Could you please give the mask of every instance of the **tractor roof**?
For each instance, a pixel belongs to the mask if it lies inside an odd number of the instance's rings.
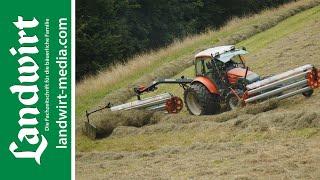
[[[225,63],[229,61],[230,61],[231,58],[237,55],[243,55],[248,53],[246,50],[242,49],[236,49],[234,45],[228,45],[226,46],[221,46],[207,49],[207,50],[202,51],[195,55],[195,58],[203,58],[210,57],[210,59],[213,55],[216,59]]]
[[[235,50],[228,51],[220,55],[217,55],[215,58],[220,61],[224,63],[225,63],[231,60],[234,56],[247,54],[248,52],[242,49],[233,49]]]
[[[211,57],[212,55],[214,56],[218,54],[222,54],[233,49],[235,49],[235,46],[233,45],[227,45],[225,46],[221,46],[210,48],[200,52],[194,56],[196,57],[194,58],[205,57]]]

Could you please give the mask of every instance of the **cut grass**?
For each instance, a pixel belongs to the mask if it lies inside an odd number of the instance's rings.
[[[125,179],[129,177],[136,179],[146,178],[151,179],[210,179],[214,177],[220,179],[257,179],[261,178],[278,179],[320,179],[319,169],[320,155],[319,157],[320,124],[319,103],[320,93],[318,89],[310,99],[299,96],[280,101],[278,107],[268,112],[261,108],[246,110],[246,114],[231,111],[214,116],[206,116],[198,117],[180,114],[166,116],[157,124],[139,128],[127,127],[117,128],[111,136],[102,140],[93,141],[82,136],[77,136],[77,154],[76,173],[78,179]],[[247,64],[256,72],[263,75],[281,72],[303,64],[310,63],[320,66],[319,56],[320,38],[319,31],[320,25],[319,6],[289,18],[273,28],[258,34],[239,44],[246,44],[249,51],[254,50],[247,58]],[[177,86],[160,86],[160,91],[170,90],[170,92],[179,93],[183,91]],[[193,76],[193,66],[175,77],[183,74]]]
[[[185,40],[176,42],[168,47],[158,51],[138,56],[130,61],[125,65],[117,65],[99,73],[99,75],[87,78],[83,81],[77,84],[76,95],[76,120],[84,114],[85,110],[92,108],[97,105],[101,104],[102,99],[108,94],[112,97],[116,97],[122,101],[126,100],[133,94],[129,92],[125,95],[118,93],[111,94],[117,89],[126,87],[137,82],[142,77],[147,76],[151,73],[172,61],[177,61],[186,59],[191,62],[194,53],[199,50],[206,48],[215,44],[239,41],[251,36],[258,32],[265,30],[275,25],[282,20],[294,14],[319,4],[319,0],[303,0],[289,4],[277,9],[266,11],[252,17],[232,20],[224,27],[217,31],[209,31],[203,34],[187,38]],[[188,63],[181,67],[178,67],[174,70],[169,70],[173,73],[177,73],[182,70]],[[164,70],[163,72],[164,76],[166,73]],[[152,77],[147,80],[152,80]]]
[[[320,19],[320,7],[318,6],[302,12],[292,17],[290,17],[284,21],[279,23],[278,25],[254,36],[237,44],[238,46],[242,46],[247,47],[247,49],[251,52],[249,53],[254,53],[256,51],[265,47],[269,44],[294,32],[298,31],[298,30],[303,28],[312,21],[316,19]]]
[[[165,133],[160,132],[149,134],[143,134],[120,137],[121,138],[110,138],[102,140],[91,141],[86,144],[86,148],[82,148],[81,152],[91,151],[94,146],[96,151],[120,152],[124,151],[128,152],[143,151],[152,151],[160,149],[164,147],[177,146],[188,147],[195,143],[202,143],[207,144],[228,142],[229,143],[251,143],[256,141],[273,140],[281,139],[286,138],[309,138],[319,133],[319,128],[305,128],[297,130],[288,131],[271,131],[249,132],[241,131],[233,132],[232,130],[223,128],[219,129],[209,129],[211,128],[200,131],[194,129],[190,130],[190,129],[177,132],[173,132]]]
[[[319,168],[319,137],[314,137],[309,139],[301,138],[269,140],[264,142],[258,141],[250,143],[220,143],[210,144],[196,143],[189,147],[166,147],[160,150],[145,152],[146,151],[130,152],[102,152],[82,153],[78,154],[77,163],[77,179],[126,179],[129,177],[132,179],[139,179],[143,178],[152,179],[259,179],[263,178],[268,179],[319,179],[318,166]]]

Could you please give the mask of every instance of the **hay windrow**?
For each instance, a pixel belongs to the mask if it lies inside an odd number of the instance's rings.
[[[160,122],[162,123],[185,124],[196,122],[207,121],[211,121],[219,123],[225,122],[229,120],[234,119],[243,114],[256,114],[268,111],[276,108],[277,106],[275,101],[268,101],[263,103],[252,105],[238,110],[225,112],[221,114],[210,116],[203,116],[181,115],[177,114],[167,115],[162,112],[155,112],[139,110],[122,111],[114,112],[109,111],[99,112],[92,115],[90,123],[97,128],[97,133],[98,137],[104,137],[109,136],[112,132],[115,137],[116,136],[126,134],[137,134],[138,130],[133,127],[141,127],[145,125],[155,124]],[[167,124],[163,126],[159,125],[150,129],[143,132],[171,131],[176,128]],[[122,126],[133,126],[127,128]],[[113,133],[114,129],[117,130]]]
[[[320,117],[319,113],[313,112],[306,112],[302,111],[294,112],[291,111],[287,112],[283,112],[265,113],[259,114],[247,119],[243,119],[239,122],[238,122],[234,125],[249,131],[265,131],[269,129],[288,130],[294,130],[306,128],[319,128],[320,126]]]
[[[268,101],[257,104],[248,105],[244,110],[245,110],[245,113],[250,114],[251,114],[255,115],[260,113],[269,111],[277,108],[278,106],[278,102],[280,101],[272,99],[270,100],[268,100]]]
[[[105,137],[111,134],[116,127],[122,126],[126,126],[141,127],[148,124],[153,123],[152,117],[154,112],[149,111],[137,110],[131,110],[129,111],[120,111],[116,112],[106,111],[100,112],[93,114],[90,118],[90,124],[91,124],[96,127],[97,131],[97,136],[100,137]]]
[[[109,136],[114,137],[121,137],[131,135],[135,135],[139,133],[140,131],[140,129],[136,127],[130,126],[119,126],[117,127],[113,130],[111,135]]]
[[[261,103],[252,104],[234,111],[228,111],[217,115],[205,116],[197,116],[178,114],[165,114],[162,112],[155,112],[136,110],[113,112],[108,111],[101,113],[97,113],[92,116],[91,122],[97,129],[98,137],[105,137],[110,135],[113,137],[121,137],[129,135],[146,134],[151,134],[159,132],[164,133],[186,129],[192,129],[200,127],[199,122],[206,122],[215,123],[217,127],[221,124],[222,126],[231,128],[236,127],[241,129],[245,129],[249,131],[266,131],[272,128],[289,130],[305,128],[320,127],[320,117],[318,113],[314,112],[306,112],[302,111],[294,112],[279,112],[265,113],[274,110],[278,107],[278,100],[269,100]],[[153,125],[151,126],[142,127],[146,125]],[[225,123],[229,121],[232,123]]]
[[[168,115],[160,119],[161,122],[184,123],[189,123],[203,121],[211,121],[219,123],[225,122],[229,120],[234,119],[241,115],[246,114],[251,114],[253,115],[273,110],[277,108],[278,106],[278,101],[276,100],[268,100],[268,101],[260,103],[254,104],[250,104],[242,108],[240,108],[236,110],[223,112],[223,113],[215,115],[203,116],[182,115]]]
[[[158,124],[151,125],[138,128],[135,127],[123,126],[116,127],[113,131],[111,137],[124,137],[130,135],[146,134],[163,133],[183,131],[188,130],[195,129],[226,128],[232,129],[236,128],[237,131],[254,132],[259,132],[268,131],[272,129],[283,130],[291,131],[306,128],[320,128],[320,114],[315,112],[306,112],[302,111],[294,112],[290,111],[286,112],[277,112],[267,113],[263,111],[255,115],[246,113],[245,109],[237,111],[232,111],[224,113],[219,115],[213,116],[205,116],[199,117],[183,115],[169,115],[162,117]],[[262,107],[257,109],[263,109]]]

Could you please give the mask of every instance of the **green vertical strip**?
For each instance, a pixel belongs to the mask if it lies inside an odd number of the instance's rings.
[[[5,1],[1,3],[0,20],[0,76],[1,80],[0,91],[1,106],[0,110],[1,116],[0,137],[0,155],[1,179],[71,179],[71,111],[71,73],[71,60],[71,1],[61,0],[51,0],[47,1],[33,0],[28,1],[19,0],[17,1]]]

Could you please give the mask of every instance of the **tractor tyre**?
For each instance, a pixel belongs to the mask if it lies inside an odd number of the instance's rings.
[[[198,83],[194,83],[196,84],[193,84],[185,90],[184,95],[184,99],[187,109],[190,114],[199,116],[202,115],[210,115],[214,114],[219,113],[219,112],[221,108],[220,104],[219,95],[210,93],[208,89],[202,84]]]
[[[239,108],[240,106],[241,108],[241,102],[235,94],[231,93],[229,93],[226,98],[226,103],[228,111],[229,110],[234,110]]]

